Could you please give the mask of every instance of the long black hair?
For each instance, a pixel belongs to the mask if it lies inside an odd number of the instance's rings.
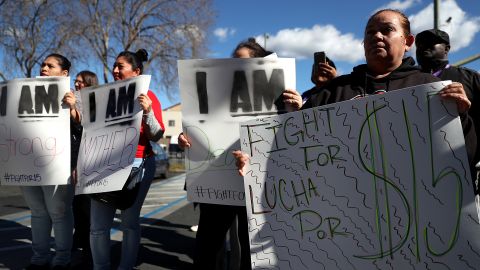
[[[132,70],[139,68],[140,72],[140,74],[143,74],[143,62],[147,61],[148,59],[148,52],[144,49],[139,49],[138,51],[134,53],[130,51],[124,51],[118,54],[117,58],[124,56],[128,63],[132,64]]]

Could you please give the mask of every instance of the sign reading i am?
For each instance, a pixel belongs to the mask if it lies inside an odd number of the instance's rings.
[[[239,123],[260,116],[275,115],[286,111],[282,97],[282,92],[288,88],[295,89],[295,64],[294,59],[268,58],[231,59],[182,60],[178,62],[180,89],[182,104],[182,124],[185,134],[191,141],[191,147],[186,150],[187,190],[187,196],[190,201],[230,205],[245,205],[245,196],[242,177],[238,175],[234,160],[231,151],[240,149],[239,140]]]
[[[82,140],[80,146],[77,168],[78,182],[75,190],[76,194],[95,193],[120,190],[129,176],[135,156],[140,134],[142,111],[137,98],[142,93],[146,94],[148,90],[150,81],[150,75],[142,75],[132,78],[95,87],[84,88],[80,91],[82,100],[83,114],[82,121],[83,129]]]
[[[69,107],[62,105],[63,96],[69,91],[69,77],[39,77],[26,79],[16,79],[0,83],[0,185],[54,185],[67,184],[70,176],[70,132]]]

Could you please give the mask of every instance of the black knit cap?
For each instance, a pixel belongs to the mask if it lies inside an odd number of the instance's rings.
[[[421,33],[417,34],[415,38],[415,42],[416,44],[421,43],[436,43],[434,44],[442,43],[450,46],[450,42],[448,33],[438,29],[430,29],[428,30],[422,31]]]

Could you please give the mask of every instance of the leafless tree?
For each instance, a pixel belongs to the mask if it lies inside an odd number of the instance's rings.
[[[0,16],[0,46],[2,46],[4,67],[0,75],[5,80],[9,75],[14,76],[22,75],[28,77],[33,76],[32,72],[36,65],[40,63],[44,57],[53,52],[59,52],[66,51],[71,36],[68,30],[68,26],[66,18],[66,11],[67,5],[62,0],[18,0],[16,1],[1,1]]]
[[[169,97],[175,94],[168,90],[174,86],[177,77],[176,60],[194,57],[200,57],[206,50],[206,33],[212,22],[214,17],[211,0],[83,0],[78,2],[71,17],[77,19],[76,25],[77,33],[93,51],[96,58],[102,63],[104,81],[107,82],[112,70],[111,64],[118,53],[124,50],[136,51],[137,49],[144,48],[149,52],[149,59],[145,66],[146,72],[153,75],[153,81],[160,84],[166,90]]]
[[[114,8],[110,1],[87,0],[83,0],[75,4],[70,11],[70,16],[76,26],[73,30],[81,39],[81,43],[87,46],[79,46],[84,53],[87,59],[92,56],[102,65],[104,82],[108,82],[108,74],[110,73],[110,69],[108,65],[109,60],[111,60],[115,52],[110,46],[112,26],[116,20],[112,12]]]
[[[32,77],[34,70],[45,56],[53,52],[63,53],[73,62],[91,63],[95,61],[102,67],[104,81],[108,83],[115,55],[124,50],[136,51],[142,47],[149,52],[149,59],[145,66],[146,73],[152,74],[156,89],[167,89],[166,93],[171,98],[175,93],[170,89],[176,89],[177,70],[176,61],[181,59],[202,57],[206,51],[206,34],[214,19],[212,0],[82,0],[74,1],[52,0],[22,0],[10,1],[0,0],[0,59],[4,64],[0,76],[4,80],[14,76]]]

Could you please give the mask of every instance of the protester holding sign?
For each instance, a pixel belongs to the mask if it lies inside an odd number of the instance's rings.
[[[199,203],[200,213],[200,217],[196,239],[196,252],[194,260],[195,269],[214,269],[217,261],[217,256],[225,241],[226,234],[229,230],[234,230],[236,226],[232,226],[237,218],[238,222],[238,235],[240,247],[240,269],[251,269],[250,254],[250,250],[248,238],[248,225],[245,206],[240,206],[226,205],[207,203]],[[274,53],[267,51],[256,42],[254,38],[251,38],[238,44],[232,54],[232,58],[250,58],[277,57]],[[182,132],[178,138],[179,146],[183,148],[191,146],[191,142]],[[295,97],[292,90],[292,100],[296,98],[299,104],[297,110],[301,105],[301,97],[297,92]],[[283,101],[289,109],[290,101],[285,99],[285,94]],[[236,241],[229,241],[231,243]]]
[[[414,37],[410,31],[410,22],[404,14],[396,10],[385,9],[377,12],[370,17],[365,30],[364,43],[365,56],[367,64],[361,65],[354,68],[352,73],[335,78],[321,91],[312,95],[301,109],[314,107],[351,99],[360,98],[368,95],[379,94],[411,86],[439,81],[436,77],[421,72],[415,65],[415,61],[410,57],[404,58],[406,52],[409,51],[414,42]],[[466,114],[471,105],[466,95],[462,85],[454,82],[443,89],[440,93],[441,98],[452,100],[456,102],[461,117],[469,159],[472,160],[474,154],[472,150],[476,149],[476,136],[471,118]],[[248,158],[238,150],[235,154],[239,173],[243,175],[245,171],[244,167]]]
[[[246,206],[239,206],[199,203],[200,213],[197,235],[196,236],[196,244],[194,261],[195,269],[215,269],[218,254],[222,247],[225,240],[226,234],[236,219],[238,220],[238,233],[240,248],[240,269],[251,269],[250,252],[248,233],[248,227],[246,210]],[[247,58],[264,57],[270,54],[251,37],[247,40],[238,44],[232,54],[232,58]],[[182,132],[178,138],[179,146],[183,149],[192,146],[187,138]]]
[[[355,67],[352,73],[336,78],[322,91],[313,95],[303,107],[306,108],[324,105],[345,100],[363,97],[369,95],[382,93],[411,86],[433,82],[440,80],[430,74],[422,73],[415,65],[414,60],[410,57],[404,58],[406,52],[409,51],[414,42],[414,38],[410,30],[410,23],[407,17],[399,11],[386,9],[378,11],[370,17],[365,30],[364,45],[366,64]],[[471,104],[461,83],[455,82],[443,88],[439,95],[445,99],[449,99],[456,102],[462,123],[469,160],[473,159],[476,146],[476,137],[472,120],[467,114]]]
[[[364,244],[356,239],[360,234],[354,232],[356,229],[345,229],[344,225],[339,224],[351,219],[351,215],[345,214],[346,207],[358,210],[351,194],[344,193],[348,189],[355,190],[352,194],[363,194],[359,198],[364,201],[368,197],[373,197],[359,191],[361,188],[372,188],[368,179],[373,174],[376,182],[377,178],[392,183],[396,181],[402,182],[408,182],[407,178],[395,174],[396,169],[398,172],[400,169],[392,166],[393,163],[384,152],[388,152],[382,145],[395,145],[391,142],[396,139],[396,144],[402,147],[405,145],[405,141],[399,142],[399,139],[402,136],[408,137],[410,148],[413,149],[411,133],[426,134],[418,130],[410,132],[408,119],[408,107],[405,107],[406,99],[396,95],[396,102],[403,105],[403,114],[406,120],[403,121],[406,128],[393,132],[392,123],[389,122],[392,117],[388,117],[387,110],[391,110],[394,114],[402,114],[398,109],[401,106],[395,106],[386,99],[395,95],[403,93],[415,98],[414,100],[417,111],[428,112],[430,117],[430,103],[424,101],[429,99],[423,99],[413,93],[417,87],[425,96],[434,94],[435,87],[431,83],[428,87],[419,85],[436,82],[436,89],[442,89],[438,92],[438,96],[434,97],[452,101],[453,104],[441,104],[443,106],[456,105],[463,129],[467,150],[476,148],[467,146],[476,142],[471,118],[467,114],[470,105],[462,85],[456,82],[445,86],[444,82],[438,83],[439,80],[429,74],[423,73],[414,65],[415,63],[411,57],[403,57],[413,44],[414,36],[411,34],[408,18],[399,11],[387,9],[379,11],[369,18],[366,28],[363,44],[367,63],[354,68],[353,73],[335,78],[319,92],[315,93],[301,109],[331,104],[330,106],[321,107],[313,110],[306,110],[300,115],[303,120],[305,131],[293,133],[290,129],[284,133],[275,133],[276,138],[285,138],[285,140],[293,134],[307,134],[307,120],[311,123],[313,118],[306,115],[311,112],[323,112],[322,114],[311,114],[328,120],[324,121],[323,127],[317,126],[315,131],[307,136],[315,142],[309,142],[300,147],[303,151],[297,151],[304,155],[305,163],[290,166],[289,162],[299,161],[288,154],[273,156],[283,144],[266,136],[263,133],[248,129],[249,134],[255,134],[252,139],[255,143],[263,140],[272,142],[274,140],[274,143],[262,149],[255,147],[255,150],[251,146],[249,154],[255,153],[255,158],[262,155],[256,153],[267,153],[263,156],[267,162],[263,163],[257,159],[248,160],[248,156],[238,151],[234,155],[237,157],[237,165],[239,166],[239,171],[243,175],[247,173],[248,189],[250,190],[250,197],[248,201],[252,207],[249,215],[250,220],[254,220],[255,224],[252,221],[250,229],[251,233],[251,243],[256,250],[252,252],[252,259],[258,262],[259,267],[264,263],[273,269],[274,267],[283,268],[279,266],[285,259],[292,266],[294,262],[310,259],[311,248],[308,245],[313,243],[325,253],[328,259],[336,262],[338,269],[345,269],[352,266],[351,268],[368,269],[358,264],[354,259],[361,259],[363,262],[372,262],[379,270],[386,267],[380,264],[384,258],[384,263],[397,270],[396,265],[404,262],[393,262],[394,254],[396,252],[406,255],[405,253],[398,252],[405,241],[398,245],[396,241],[388,240],[390,248],[382,247],[380,253],[375,247],[374,255],[369,254],[369,249],[357,250],[349,254],[346,250],[336,245],[349,237],[355,238],[356,244]],[[277,201],[268,203],[267,195],[273,194],[267,190],[266,182],[262,183],[260,179],[275,179],[277,181],[277,194],[273,195],[273,198],[278,196],[282,212],[296,213],[293,216],[298,217],[300,227],[305,225],[303,228],[294,228],[301,231],[300,242],[291,241],[298,246],[301,253],[306,255],[304,257],[290,249],[287,243],[290,239],[289,234],[284,232],[290,229],[283,230],[271,225],[274,222],[278,221],[280,226],[288,227],[290,224],[285,221],[285,216],[275,215],[270,209],[274,209]],[[379,235],[379,242],[381,246],[388,241],[382,242],[384,239],[393,239],[391,236],[384,237],[381,232],[386,226],[381,225],[380,220],[389,220],[384,223],[389,223],[388,227],[399,228],[391,224],[387,214],[384,213],[389,211],[389,204],[393,198],[390,186],[378,189],[374,183],[375,196],[382,193],[389,199],[375,197],[376,203],[385,202],[381,210],[378,208],[368,215],[362,213],[360,216],[368,223],[376,220],[377,223],[372,232]],[[349,146],[353,148],[358,146],[358,155],[363,165],[360,165],[353,159],[346,158],[350,150],[340,153],[340,147],[335,142],[340,145],[349,145],[335,135],[330,128],[329,123],[335,123],[339,131],[338,125],[346,128],[342,131],[349,134],[347,136],[357,143]],[[435,228],[435,234],[440,237],[439,229],[431,217],[422,223],[429,225],[421,225],[420,227],[424,226],[423,236],[418,233],[414,241],[417,246],[417,255],[421,252],[418,251],[420,242],[427,245],[428,252],[435,253],[428,230]],[[341,260],[344,260],[351,265],[347,267],[338,264],[334,256],[330,256],[326,241],[318,245],[302,233],[308,231],[313,231],[319,240],[328,239],[328,241],[335,244],[332,245],[332,250],[339,251]],[[339,230],[336,238],[330,229],[331,236],[319,229],[323,220],[325,225],[326,220],[338,218],[338,223],[335,225]],[[436,187],[442,177],[444,177],[450,173],[445,173],[447,169],[442,169],[438,175],[433,166],[431,167],[432,187]],[[452,147],[451,140],[447,143],[432,139],[434,137],[430,135],[430,149],[445,147],[448,148]],[[353,121],[345,120],[353,116],[360,116],[365,120],[360,128],[359,126],[350,125]],[[295,259],[286,259],[285,256],[279,255],[280,251],[276,255],[275,248],[280,248],[288,250],[288,255],[297,256]],[[317,159],[314,161],[310,159],[306,149],[312,149],[314,146],[318,154],[320,152]],[[378,130],[385,129],[390,124],[388,135],[383,135],[385,137],[390,136],[391,141],[388,143],[382,139],[382,136]],[[321,220],[316,227],[315,225],[304,221],[309,220],[306,216],[313,213],[315,217]],[[364,170],[368,173],[364,175],[357,175],[346,168],[349,166]],[[442,111],[438,114],[440,118],[452,117],[453,120],[456,115],[447,110]],[[275,121],[275,126],[297,126],[295,121],[286,122]],[[351,101],[345,106],[346,110],[338,109],[339,106],[347,103],[333,104],[344,100],[361,99],[353,103]],[[320,266],[321,264],[325,269],[335,269],[324,264],[322,259],[315,258],[313,264]],[[415,209],[413,215],[422,216],[417,209],[417,206],[422,204],[415,199],[414,207],[407,206],[406,208]],[[264,194],[267,206],[262,208],[263,202],[258,202],[260,192]],[[308,179],[303,178],[303,175],[300,175],[300,182],[295,173],[300,170],[310,176]],[[246,171],[244,166],[248,162],[255,164],[254,169]],[[374,97],[366,98],[368,95],[377,95],[390,92],[385,98]],[[463,168],[465,180],[469,181],[464,164],[459,165],[461,171]],[[447,188],[445,193],[453,196],[463,197]],[[264,215],[272,221],[269,225],[265,219],[255,218],[257,216]],[[305,263],[303,267],[300,265],[297,268],[312,269],[312,264]],[[463,139],[453,148],[463,150]],[[370,140],[362,138],[365,134],[362,133],[369,129]],[[263,178],[254,172],[256,170],[264,171],[266,176]],[[266,257],[275,253],[275,257],[282,260],[275,261]],[[331,198],[337,196],[348,203],[341,203]],[[437,137],[446,138],[444,127]],[[423,161],[428,160],[412,153],[409,155]],[[320,206],[316,212],[309,207],[310,204]],[[430,171],[425,166],[419,166],[418,171]],[[304,193],[300,196],[298,183],[303,186]],[[458,158],[453,152],[447,152],[453,160]],[[413,167],[412,171],[416,171],[415,167],[418,164],[406,165],[405,168]],[[460,123],[455,121],[457,125],[455,131],[457,134],[459,133]],[[446,162],[443,166],[451,168],[453,162]],[[393,91],[411,86],[411,89],[405,91]],[[440,223],[448,213],[441,212]],[[330,113],[340,118],[332,118],[332,120],[327,116]],[[456,251],[451,257],[456,261],[458,254]],[[256,179],[260,180],[258,186],[251,183]],[[334,182],[340,184],[337,188],[329,185]],[[284,189],[291,181],[292,189]],[[268,126],[263,119],[262,123],[257,126]],[[243,127],[254,126],[250,123],[244,124]],[[368,163],[366,166],[363,160],[367,160],[365,157],[368,155]],[[296,200],[305,194],[305,200]],[[462,199],[453,202],[452,204],[455,205],[462,201]],[[460,211],[452,211],[454,214],[459,216]],[[416,179],[415,172],[413,176],[408,175],[409,178]],[[366,100],[373,100],[369,107]],[[261,166],[265,164],[273,167],[265,168]],[[395,208],[395,218],[399,212],[397,211],[399,208]],[[308,184],[303,185],[303,180],[308,180]],[[455,240],[453,242],[457,241],[458,234],[455,232]],[[245,132],[242,134],[242,139],[247,137]],[[287,168],[284,172],[277,167]],[[433,164],[433,156],[428,159]],[[289,170],[293,173],[289,175],[285,172]],[[318,197],[318,201],[314,203],[314,197]],[[464,205],[460,205],[457,209],[463,209]],[[405,216],[410,217],[410,209]],[[420,263],[420,256],[417,256],[417,262]],[[471,236],[467,231],[466,235],[469,239]],[[400,158],[394,164],[401,163]],[[468,153],[471,160],[473,153]],[[442,197],[435,193],[435,198]],[[449,250],[442,253],[442,258]],[[424,206],[425,210],[433,208]],[[373,137],[377,136],[378,144]],[[411,251],[411,245],[408,244],[408,249]],[[323,132],[325,135],[315,136]],[[277,169],[277,177],[273,172]],[[387,174],[395,174],[395,176],[391,177]],[[421,195],[422,199],[429,195]],[[355,222],[355,228],[360,222]],[[471,223],[477,226],[477,221]],[[478,257],[475,252],[472,257]],[[271,188],[272,181],[268,182]],[[424,185],[425,190],[428,190],[428,187]],[[329,222],[329,228],[333,228]],[[416,220],[415,223],[419,224],[420,222]],[[273,242],[270,246],[268,241]],[[353,242],[348,244],[354,246]],[[385,111],[382,111],[382,108],[385,107]],[[363,144],[362,141],[369,141]],[[346,130],[351,130],[352,134]],[[327,139],[332,138],[332,142]],[[406,153],[408,150],[402,149]],[[299,212],[301,207],[303,212]],[[410,237],[405,236],[405,240]],[[448,247],[453,248],[453,244]],[[385,252],[387,249],[390,254]],[[310,175],[307,174],[310,172],[313,173]],[[295,199],[295,202],[289,199]],[[311,253],[316,255],[315,251]],[[395,255],[397,258],[400,257],[396,254]],[[377,170],[382,167],[381,171]],[[409,192],[413,191],[409,188]],[[306,205],[304,209],[302,205]],[[471,217],[469,219],[476,219]]]
[[[52,261],[53,269],[68,269],[70,264],[71,255],[73,224],[72,202],[73,196],[73,187],[70,183],[66,185],[26,186],[22,186],[22,190],[24,198],[32,213],[31,216],[32,244],[33,255],[31,259],[31,264],[25,269],[50,269],[49,263],[50,251],[50,238],[52,227],[53,227],[55,239],[55,255]],[[59,54],[49,54],[41,64],[40,76],[68,76],[71,63],[67,58]],[[73,93],[67,93],[63,100],[68,106],[73,99],[73,104],[75,103]],[[74,118],[77,114],[74,104],[71,108],[71,117]]]
[[[136,262],[140,239],[140,226],[139,221],[140,211],[154,175],[155,169],[155,162],[150,142],[159,140],[162,136],[164,132],[164,126],[162,120],[161,107],[160,103],[154,93],[149,90],[147,94],[140,94],[138,100],[143,112],[142,125],[140,131],[140,137],[133,166],[135,168],[143,166],[143,174],[138,194],[133,205],[126,209],[121,211],[120,219],[123,233],[122,252],[119,269],[132,269]],[[113,206],[95,200],[91,200],[91,216],[90,243],[92,251],[92,255],[95,269],[110,269],[110,231],[116,210]],[[143,73],[143,62],[148,60],[148,54],[146,50],[140,49],[135,53],[128,51],[121,52],[117,57],[113,67],[113,76],[115,81],[122,80],[138,76]]]

